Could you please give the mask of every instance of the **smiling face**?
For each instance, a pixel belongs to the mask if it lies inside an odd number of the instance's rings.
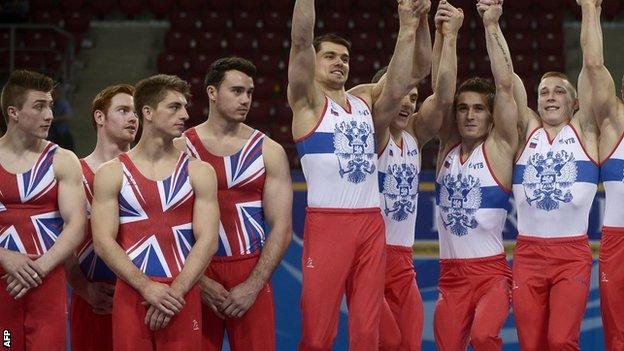
[[[315,79],[325,85],[327,85],[334,89],[339,89],[343,88],[347,80],[349,71],[349,52],[346,46],[327,41],[321,43],[316,56]]]
[[[458,95],[455,106],[456,110],[456,118],[459,132],[462,138],[472,140],[485,139],[489,133],[493,121],[491,113],[488,108],[488,99],[486,94],[469,91],[464,91]]]
[[[391,124],[391,128],[397,130],[406,130],[410,116],[415,112],[418,98],[418,90],[415,86],[408,94],[409,95],[404,96],[400,103],[400,109],[398,115],[394,119]]]
[[[53,105],[53,100],[51,92],[46,92],[30,90],[26,92],[26,97],[25,101],[20,109],[15,106],[8,107],[9,123],[13,124],[20,130],[26,134],[43,139],[47,137],[49,129],[53,119],[52,107]]]
[[[566,123],[571,119],[578,105],[578,100],[575,95],[572,85],[567,80],[560,77],[552,76],[543,79],[540,83],[538,89],[538,113],[543,123],[554,126]]]
[[[218,87],[213,86],[209,86],[207,90],[209,98],[221,116],[231,122],[244,122],[252,104],[252,96],[254,89],[253,79],[243,72],[236,70],[225,71],[224,79]]]

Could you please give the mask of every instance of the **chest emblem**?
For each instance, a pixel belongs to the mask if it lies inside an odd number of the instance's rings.
[[[477,210],[480,209],[482,196],[479,179],[470,175],[464,176],[460,173],[455,177],[450,174],[444,176],[440,192],[439,206],[442,223],[446,229],[456,236],[463,236],[468,234],[468,229],[475,229],[478,223],[475,217]]]
[[[525,168],[522,182],[528,204],[542,210],[550,211],[558,209],[561,203],[569,203],[574,199],[570,189],[577,179],[577,167],[574,159],[574,155],[564,150],[555,153],[549,150],[546,155],[539,154],[535,154],[530,157]]]
[[[367,176],[373,174],[376,169],[374,158],[376,157],[375,151],[374,138],[371,126],[365,122],[357,123],[357,121],[344,121],[339,123],[335,126],[334,137],[334,153],[337,155],[339,163],[339,173],[342,179],[346,176],[347,181],[357,184],[363,182]]]
[[[417,196],[418,176],[416,168],[413,164],[398,164],[389,165],[383,186],[383,192],[385,203],[385,213],[387,217],[392,212],[391,218],[396,221],[402,221],[408,218],[409,215],[414,213],[416,209],[415,201]]]

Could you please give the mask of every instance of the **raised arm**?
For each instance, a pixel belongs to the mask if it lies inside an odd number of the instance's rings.
[[[416,33],[414,52],[413,69],[413,79],[418,82],[422,81],[424,79],[431,73],[432,59],[432,45],[431,36],[428,19],[428,11],[420,14],[419,24]]]
[[[460,8],[456,8],[445,1],[440,1],[436,15],[436,22],[438,27],[436,31],[436,42],[434,46],[438,51],[435,64],[436,70],[432,72],[432,87],[433,94],[425,100],[416,118],[411,120],[413,132],[421,147],[437,134],[439,133],[446,116],[452,116],[452,107],[456,88],[457,74],[457,66],[456,45],[458,32],[463,22],[463,12]],[[452,120],[448,122],[443,133],[448,134],[454,128]],[[441,138],[448,139],[447,134]],[[433,73],[437,77],[433,80]]]
[[[95,251],[116,274],[120,278],[137,290],[150,305],[154,306],[164,313],[171,316],[180,311],[184,303],[183,297],[178,295],[176,291],[167,285],[152,281],[134,265],[127,254],[119,245],[116,240],[119,224],[119,208],[118,197],[122,184],[122,167],[119,161],[115,159],[102,165],[96,173],[94,181],[94,197],[92,205],[92,214],[91,221],[94,246]]]
[[[515,152],[518,143],[517,120],[517,109],[513,95],[513,81],[514,77],[513,66],[507,43],[503,35],[498,22],[502,12],[502,4],[494,5],[485,5],[480,3],[477,5],[479,13],[482,17],[485,29],[486,43],[488,54],[490,59],[492,72],[496,89],[493,114],[494,124],[491,136],[494,141],[499,145],[508,147],[511,154]]]
[[[397,114],[400,107],[400,101],[408,92],[419,83],[414,77],[414,46],[416,35],[416,31],[419,25],[420,19],[422,13],[428,11],[430,4],[430,0],[398,0],[398,8],[400,27],[394,52],[389,64],[386,76],[386,80],[384,84],[377,84],[373,87],[370,98],[369,96],[362,97],[366,100],[371,101],[375,130],[382,130],[388,127]],[[378,98],[373,100],[373,96],[378,96]],[[411,74],[405,74],[405,72],[411,72]]]
[[[293,110],[294,114],[294,121],[297,122],[301,119],[312,119],[315,117],[320,118],[311,113],[304,113],[307,111],[322,108],[323,96],[320,90],[316,87],[314,79],[315,71],[315,51],[313,45],[314,34],[315,16],[314,0],[296,0],[293,12],[291,34],[291,46],[288,67],[288,81],[287,96],[289,104]]]
[[[603,39],[600,24],[600,5],[598,0],[577,0],[581,7],[582,11],[581,42],[581,46],[583,53],[583,66],[581,74],[585,76],[585,81],[588,85],[587,89],[579,89],[579,99],[584,110],[589,112],[595,117],[596,121],[601,129],[605,122],[613,123],[617,123],[619,99],[617,98],[614,80],[604,64],[603,49]],[[618,129],[621,130],[621,124]]]
[[[257,263],[245,281],[231,289],[228,297],[222,306],[225,315],[236,318],[243,316],[254,303],[259,292],[266,287],[274,271],[280,262],[292,239],[292,184],[287,157],[283,148],[271,139],[265,138],[263,146],[263,154],[265,165],[266,175],[263,193],[262,205],[266,221],[270,231]]]

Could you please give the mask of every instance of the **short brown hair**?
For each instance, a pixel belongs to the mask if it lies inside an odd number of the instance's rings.
[[[0,103],[5,120],[8,124],[8,115],[7,111],[9,106],[13,106],[21,110],[26,100],[28,91],[37,91],[46,93],[54,91],[55,83],[53,79],[37,72],[22,70],[16,70],[11,73],[8,80],[2,89],[2,92],[0,98]]]
[[[377,71],[373,77],[371,81],[371,83],[377,83],[380,81],[384,74],[386,74],[388,69],[388,66],[385,66]]]
[[[211,64],[205,77],[204,87],[213,86],[218,88],[223,81],[227,71],[236,70],[241,72],[252,78],[256,75],[256,68],[251,61],[238,57],[228,57],[224,58],[219,58]]]
[[[561,72],[555,71],[551,71],[544,73],[540,79],[540,84],[545,79],[551,77],[555,77],[560,78],[564,80],[568,83],[569,87],[568,87],[571,91],[571,95],[574,100],[577,99],[577,91],[573,84],[570,81],[567,75]]]
[[[492,114],[495,94],[496,90],[491,80],[478,77],[474,77],[466,80],[461,84],[457,91],[455,95],[454,102],[455,100],[454,106],[456,105],[457,99],[461,93],[466,92],[473,92],[485,95],[486,97],[488,109]]]
[[[91,107],[91,121],[94,129],[97,129],[97,125],[93,116],[95,111],[99,110],[106,114],[111,104],[112,99],[118,94],[127,94],[132,96],[134,92],[134,86],[127,84],[116,84],[118,85],[109,86],[104,89],[97,94],[92,102]]]
[[[143,119],[142,107],[147,106],[155,109],[160,101],[161,102],[166,96],[167,92],[172,90],[182,94],[188,99],[191,96],[189,83],[175,75],[160,74],[141,80],[136,84],[134,94],[133,93],[135,110],[139,120]]]
[[[338,35],[331,33],[332,34],[327,34],[319,36],[314,38],[313,43],[314,48],[316,53],[320,52],[320,47],[323,42],[329,42],[344,46],[345,46],[349,52],[351,49],[351,42],[344,38]]]

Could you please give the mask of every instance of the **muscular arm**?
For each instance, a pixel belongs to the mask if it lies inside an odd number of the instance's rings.
[[[517,109],[512,90],[514,72],[511,58],[507,44],[498,23],[498,17],[502,12],[501,5],[495,5],[488,8],[483,15],[485,30],[487,51],[489,56],[496,89],[493,114],[494,124],[491,136],[493,141],[503,148],[496,148],[496,150],[504,151],[504,156],[509,156],[513,155],[517,147],[518,142],[517,123]]]
[[[413,71],[413,79],[417,82],[419,82],[426,78],[431,73],[432,59],[432,45],[428,19],[428,12],[420,15],[419,24],[416,32],[416,36],[414,52]]]
[[[59,148],[56,153],[54,159],[54,171],[58,181],[58,201],[59,211],[64,223],[62,231],[57,240],[50,250],[36,260],[37,262],[45,272],[49,272],[67,259],[82,241],[84,237],[86,217],[86,200],[83,187],[81,167],[77,158],[72,152]]]
[[[175,289],[183,296],[191,289],[202,275],[207,266],[217,249],[217,236],[219,221],[219,210],[217,198],[217,184],[216,175],[212,167],[205,163],[194,160],[189,163],[189,173],[190,179],[195,195],[192,226],[195,238],[195,242],[184,263],[184,267],[172,284],[171,287]]]
[[[434,45],[434,50],[439,50],[437,55],[436,70],[431,74],[435,73],[436,79],[432,79],[432,85],[433,95],[427,98],[419,111],[417,119],[411,119],[413,133],[419,142],[420,148],[424,145],[439,132],[445,117],[451,115],[452,106],[456,89],[457,71],[457,60],[456,51],[457,35],[463,20],[463,12],[459,9],[448,6],[451,13],[451,17],[440,24],[440,34],[436,33],[436,42]],[[445,132],[448,134],[452,128],[450,120]]]
[[[223,304],[224,313],[231,317],[240,317],[251,307],[258,294],[266,285],[288,247],[292,238],[292,184],[288,162],[283,148],[272,140],[265,138],[263,149],[263,155],[265,163],[266,175],[262,203],[263,208],[268,227],[271,229],[256,266],[245,281],[232,289],[227,299]]]
[[[168,315],[172,315],[180,311],[184,303],[183,298],[167,285],[152,281],[134,265],[126,253],[116,241],[119,225],[119,208],[118,197],[122,184],[122,166],[118,160],[113,160],[102,165],[96,173],[94,181],[94,197],[92,205],[92,215],[91,219],[94,248],[96,252],[117,275],[141,294],[149,304],[154,306]]]
[[[393,55],[390,61],[386,75],[386,80],[384,84],[377,84],[373,87],[370,97],[365,95],[363,100],[372,101],[373,119],[376,131],[383,130],[388,127],[397,114],[400,108],[400,101],[419,82],[412,78],[414,74],[414,44],[416,37],[416,30],[419,24],[420,14],[416,15],[413,12],[413,7],[410,0],[400,0],[398,7],[400,26],[396,44]],[[379,97],[375,100],[371,99],[374,95]],[[405,74],[405,72],[412,72],[412,74]]]
[[[288,83],[287,94],[288,102],[294,113],[294,134],[301,135],[307,133],[307,124],[314,125],[314,118],[321,118],[315,114],[309,112],[321,108],[323,101],[323,95],[316,86],[314,81],[315,67],[315,51],[313,46],[315,17],[314,0],[296,0],[293,12],[291,34],[291,45],[288,68]],[[300,127],[299,124],[305,124]]]
[[[603,38],[599,20],[600,14],[600,8],[596,6],[596,0],[581,0],[582,15],[581,39],[581,46],[583,53],[583,66],[581,75],[584,75],[584,83],[587,83],[587,89],[579,89],[579,98],[582,108],[589,114],[594,116],[598,125],[602,128],[605,122],[616,123],[617,113],[619,102],[616,93],[615,84],[610,73],[604,65],[603,48]]]

